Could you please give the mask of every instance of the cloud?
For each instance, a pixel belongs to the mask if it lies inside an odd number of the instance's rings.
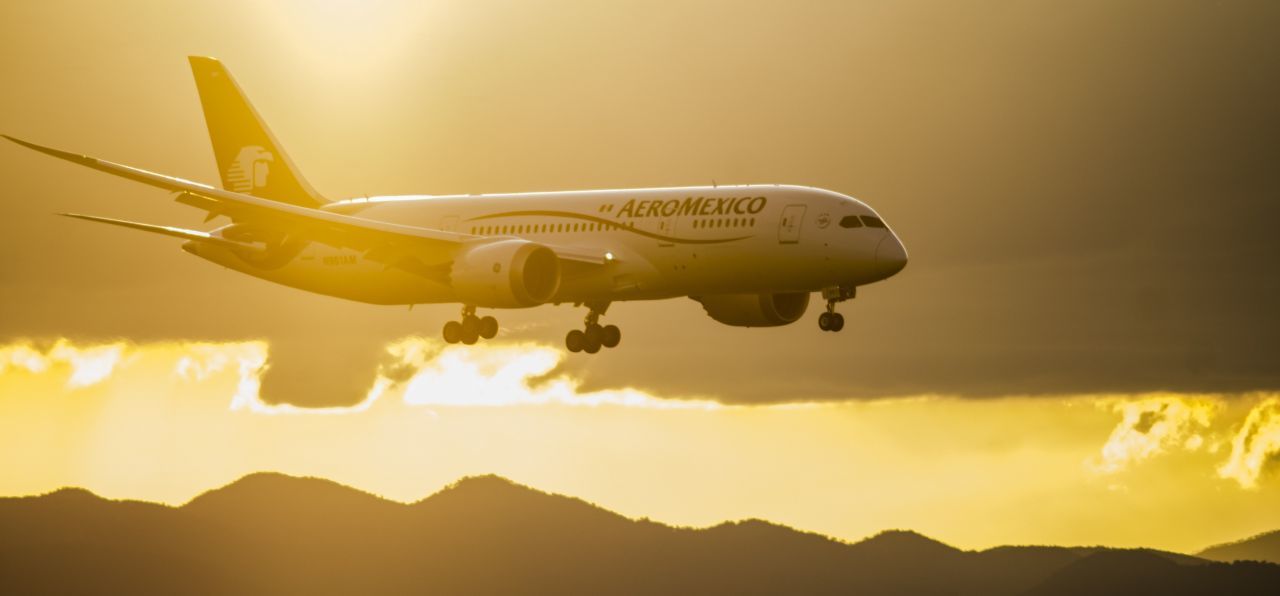
[[[303,407],[288,403],[268,403],[261,398],[262,378],[269,368],[269,345],[263,341],[233,343],[184,343],[177,346],[181,354],[174,367],[174,375],[190,382],[199,383],[233,366],[237,376],[236,390],[228,406],[231,411],[267,415],[293,414],[298,415],[329,415],[362,412],[368,409],[383,392],[397,384],[403,376],[412,372],[412,365],[425,356],[417,352],[405,353],[395,345],[387,347],[394,361],[384,369],[380,367],[379,376],[361,401],[349,406]]]
[[[1150,395],[1133,398],[1112,398],[1099,400],[1099,406],[1120,414],[1121,419],[1102,448],[1099,456],[1088,463],[1095,471],[1106,474],[1115,474],[1134,464],[1174,449],[1197,450],[1205,443],[1203,433],[1209,429],[1221,405],[1219,401],[1208,396]]]
[[[406,337],[384,346],[385,356],[374,382],[360,402],[349,406],[309,408],[286,403],[268,403],[263,401],[259,392],[262,377],[268,367],[268,345],[262,341],[233,343],[185,343],[176,345],[181,354],[174,368],[174,375],[191,382],[199,382],[234,365],[238,375],[237,391],[231,400],[230,410],[262,414],[334,414],[364,412],[389,390],[401,389],[403,404],[411,406],[497,407],[502,406],[554,404],[572,406],[595,406],[608,405],[660,409],[695,409],[710,410],[728,407],[709,399],[674,399],[657,397],[636,389],[629,388],[581,391],[582,382],[568,375],[545,378],[558,369],[564,357],[563,350],[536,343],[492,343],[475,346],[450,346],[435,338]]]
[[[1203,451],[1214,455],[1229,446],[1229,454],[1215,467],[1218,478],[1234,481],[1243,489],[1257,489],[1266,473],[1280,459],[1280,396],[1272,392],[1232,396],[1229,400],[1227,395],[1187,395],[1167,394],[1102,398],[1097,402],[1100,407],[1119,414],[1121,418],[1098,454],[1086,461],[1086,466],[1095,473],[1114,475],[1141,462],[1167,453]]]
[[[658,410],[785,410],[819,407],[823,404],[795,403],[753,406],[725,404],[706,397],[670,398],[628,387],[585,390],[582,379],[561,369],[566,354],[557,348],[534,342],[494,342],[473,346],[450,346],[436,339],[411,336],[387,344],[376,375],[361,401],[348,406],[310,407],[264,401],[260,392],[263,376],[270,367],[270,345],[265,341],[223,342],[158,342],[136,345],[121,342],[98,345],[80,345],[62,338],[45,348],[28,340],[0,346],[0,374],[66,375],[63,387],[74,391],[101,384],[145,354],[166,356],[173,381],[194,387],[231,374],[235,380],[225,408],[230,413],[254,416],[325,416],[362,414],[388,398],[395,398],[398,406],[431,413],[433,408],[488,408],[548,405],[582,407],[612,406]],[[1088,403],[1119,416],[1103,446],[1084,463],[1092,474],[1115,475],[1145,461],[1173,452],[1202,452],[1209,456],[1230,445],[1228,458],[1217,465],[1217,476],[1237,482],[1243,488],[1256,488],[1269,463],[1280,453],[1280,396],[1265,394],[1228,399],[1225,395],[1142,394],[1138,395],[1075,396],[1069,402]],[[920,401],[946,401],[943,396],[877,400],[868,407]],[[1240,422],[1237,429],[1221,415],[1225,409],[1243,413],[1243,404],[1255,402],[1244,416],[1225,416]]]
[[[126,353],[127,344],[123,342],[82,347],[77,347],[65,338],[58,340],[46,350],[41,350],[34,342],[22,341],[0,347],[0,375],[12,368],[38,374],[60,366],[67,366],[71,370],[66,382],[66,388],[73,389],[87,387],[100,383],[110,377]]]
[[[257,414],[330,414],[363,411],[372,401],[372,396],[353,406],[306,408],[286,403],[266,403],[261,398],[262,375],[268,370],[268,343],[261,341],[216,344],[210,343],[186,343],[177,345],[181,354],[175,365],[174,374],[190,382],[200,382],[234,365],[237,376],[236,390],[228,407],[232,411],[245,411]],[[375,384],[369,395],[380,394],[383,388]]]
[[[566,374],[533,385],[532,381],[539,379],[555,371],[565,357],[562,350],[537,343],[496,343],[473,348],[447,346],[438,340],[410,336],[390,344],[386,350],[396,361],[383,370],[394,371],[394,377],[380,371],[379,382],[388,384],[403,380],[405,403],[415,405],[495,407],[499,406],[553,404],[576,406],[609,405],[664,409],[717,409],[725,406],[711,399],[673,399],[656,397],[636,389],[612,389],[584,392],[580,390],[582,382]]]
[[[1271,397],[1264,399],[1251,410],[1231,442],[1231,450],[1228,460],[1217,469],[1220,477],[1237,481],[1242,488],[1254,489],[1258,487],[1259,480],[1270,464],[1274,463],[1280,452],[1280,398]]]
[[[255,372],[265,364],[268,347],[267,343],[262,341],[225,343],[189,342],[179,344],[179,348],[183,355],[178,358],[174,368],[175,375],[189,382],[200,382],[222,371],[233,362],[240,368],[248,366]]]

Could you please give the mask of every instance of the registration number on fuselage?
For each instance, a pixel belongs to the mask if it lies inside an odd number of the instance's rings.
[[[356,265],[357,259],[356,255],[336,255],[334,256],[327,256],[323,257],[322,261],[324,265],[329,266]]]

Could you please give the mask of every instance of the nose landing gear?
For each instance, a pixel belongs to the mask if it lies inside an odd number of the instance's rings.
[[[832,311],[822,313],[819,317],[819,328],[823,331],[828,331],[837,332],[843,329],[844,323],[843,315],[837,312]]]
[[[570,330],[565,339],[566,348],[571,352],[585,352],[589,354],[597,353],[601,348],[614,348],[620,343],[621,335],[620,329],[614,325],[601,326],[598,322],[599,318],[607,309],[608,303],[597,305],[588,305],[589,312],[584,322],[586,327],[582,330]]]
[[[462,343],[466,345],[473,345],[480,339],[491,339],[496,336],[498,329],[498,323],[493,316],[476,317],[474,306],[463,306],[461,321],[449,321],[443,327],[442,334],[445,341],[450,344]]]
[[[827,300],[826,311],[820,315],[818,320],[819,328],[823,331],[840,332],[844,326],[844,316],[834,310],[837,303],[854,298],[856,294],[856,286],[838,286],[827,288],[822,291],[823,298]]]

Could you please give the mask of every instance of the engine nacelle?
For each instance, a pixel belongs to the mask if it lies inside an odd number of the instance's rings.
[[[547,246],[524,240],[512,239],[480,244],[466,249],[457,256],[451,270],[452,285],[460,301],[477,306],[497,308],[531,307],[548,302],[559,288],[561,275],[559,258]]]
[[[803,316],[809,303],[810,294],[806,292],[794,293],[762,294],[728,294],[700,296],[696,298],[710,317],[719,322],[727,325],[746,327],[765,327],[786,325],[794,322]]]

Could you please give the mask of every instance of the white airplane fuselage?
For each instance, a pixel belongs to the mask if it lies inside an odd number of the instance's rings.
[[[597,249],[611,257],[604,266],[565,271],[550,303],[601,303],[721,294],[808,293],[836,286],[855,287],[886,279],[904,268],[908,257],[901,241],[888,226],[841,225],[850,216],[863,216],[873,223],[883,221],[868,205],[849,196],[818,188],[783,185],[742,185],[476,195],[375,197],[329,203],[322,209],[384,222],[494,237],[507,237],[547,244]],[[192,242],[183,247],[191,253],[240,272],[299,289],[374,304],[466,303],[453,286],[364,258],[361,251],[312,242],[301,244],[290,258],[266,264],[217,245]]]
[[[185,240],[183,250],[225,267],[289,287],[360,302],[388,305],[454,303],[461,304],[461,319],[446,322],[440,332],[447,343],[471,344],[496,337],[500,328],[496,317],[476,311],[566,303],[588,307],[583,329],[569,331],[564,341],[569,351],[591,353],[620,345],[621,329],[598,321],[613,302],[692,297],[719,323],[744,327],[788,326],[803,317],[813,292],[820,292],[827,306],[817,319],[821,331],[840,332],[845,322],[835,305],[856,296],[856,288],[891,277],[905,267],[908,257],[900,239],[868,205],[851,197],[824,189],[783,185],[710,186],[478,195],[381,197],[331,201],[310,186],[224,66],[214,58],[190,56],[189,61],[201,101],[221,184],[205,184],[4,136],[18,145],[75,164],[175,193],[177,201],[233,222],[208,232],[76,213],[65,216]]]

